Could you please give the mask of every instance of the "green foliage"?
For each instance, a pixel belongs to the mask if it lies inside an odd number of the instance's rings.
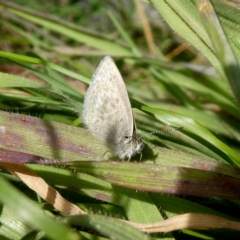
[[[226,238],[237,239],[239,233],[227,229],[219,231],[183,230],[179,233],[146,235],[123,222],[114,218],[119,218],[141,223],[153,223],[183,213],[198,213],[211,214],[238,221],[239,203],[240,127],[239,62],[240,58],[239,33],[239,5],[231,1],[221,0],[204,1],[152,0],[147,3],[137,1],[90,1],[0,1],[1,23],[0,54],[0,107],[2,111],[0,118],[0,157],[2,162],[23,164],[36,162],[27,166],[61,193],[69,201],[78,205],[87,212],[92,214],[67,217],[39,198],[16,178],[2,168],[0,172],[0,200],[2,209],[0,217],[0,239],[112,239],[207,239]],[[81,110],[86,87],[97,65],[104,55],[112,55],[126,83],[135,115],[139,133],[147,145],[143,152],[142,160],[137,156],[129,162],[119,162],[108,151],[103,157],[116,161],[100,161],[107,149],[89,134],[87,130],[76,126],[81,124]],[[175,128],[182,127],[182,131],[157,132],[168,126]],[[144,12],[140,11],[139,4],[144,7]],[[46,163],[54,166],[41,165]]]

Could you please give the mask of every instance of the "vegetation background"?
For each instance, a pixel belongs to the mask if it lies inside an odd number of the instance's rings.
[[[0,239],[189,239],[239,239],[239,212],[240,158],[239,151],[240,133],[239,120],[240,86],[239,75],[240,45],[239,38],[240,10],[238,1],[214,0],[210,1],[160,0],[143,1],[138,0],[104,1],[59,1],[0,1],[0,106],[2,111],[0,118],[1,169],[0,188],[1,213]],[[113,57],[125,81],[134,111],[140,136],[150,132],[181,127],[181,131],[157,133],[143,136],[147,145],[141,162],[138,155],[130,162],[98,161],[106,150],[105,146],[93,139],[86,129],[81,128],[81,109],[87,86],[100,60],[107,54]],[[203,213],[206,218],[200,219],[199,215],[191,215],[184,226],[172,224],[174,232],[169,233],[163,232],[144,234],[116,218],[147,224],[161,221],[185,213]],[[50,186],[55,188],[67,201],[67,210],[57,206],[52,198]],[[46,180],[47,192],[41,195],[37,178]],[[71,216],[68,210],[75,207],[90,214]],[[214,224],[210,215],[221,217]],[[228,220],[236,221],[236,225],[226,225]],[[41,164],[21,165],[36,162]],[[117,160],[109,154],[109,159]],[[195,227],[190,226],[192,222],[196,223]],[[32,175],[29,180],[24,177]]]

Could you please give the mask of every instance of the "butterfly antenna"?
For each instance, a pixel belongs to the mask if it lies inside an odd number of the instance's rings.
[[[165,130],[155,131],[148,133],[145,134],[140,137],[141,140],[144,136],[149,135],[155,134],[158,133],[169,132],[174,131],[178,131],[183,129],[183,127],[180,127],[176,128],[172,128]]]

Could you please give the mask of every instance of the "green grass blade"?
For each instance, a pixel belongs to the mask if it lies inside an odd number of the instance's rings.
[[[158,109],[154,109],[146,106],[142,106],[141,109],[142,110],[152,114],[160,121],[168,125],[175,127],[183,127],[182,133],[183,132],[189,136],[194,138],[194,139],[199,141],[203,144],[209,147],[214,151],[215,151],[219,154],[224,153],[222,154],[226,154],[226,160],[237,165],[238,167],[240,164],[240,158],[238,154],[232,149],[228,146],[215,137],[210,131],[205,128],[200,124],[192,119],[186,117],[182,115],[172,112],[171,113],[163,110]]]
[[[199,1],[199,6],[200,16],[202,17],[202,21],[211,40],[212,46],[215,52],[218,57],[227,77],[239,106],[240,108],[240,94],[239,96],[240,83],[239,79],[240,73],[240,68],[237,59],[234,54],[232,50],[228,40],[222,27],[212,5],[210,1],[206,0],[203,1]]]
[[[44,231],[45,233],[53,239],[60,240],[58,239],[75,240],[80,239],[78,235],[70,230],[70,229],[59,222],[54,220],[45,214],[43,210],[39,209],[36,203],[34,203],[20,192],[20,191],[16,189],[9,183],[4,179],[0,176],[0,182],[1,190],[0,201],[5,204],[18,214],[21,219],[29,225],[36,229]],[[27,210],[26,208],[27,205]]]
[[[0,57],[1,57],[18,62],[24,62],[32,64],[42,64],[51,68],[59,72],[69,76],[77,79],[85,83],[89,83],[90,82],[88,78],[85,78],[85,77],[75,73],[60,66],[55,64],[38,58],[30,57],[22,55],[6,52],[0,51]]]
[[[199,16],[198,11],[193,1],[187,1],[165,0],[160,1],[156,0],[152,0],[152,2],[156,8],[173,30],[185,39],[189,43],[193,46],[207,58],[213,65],[222,76],[225,76],[224,71],[218,59],[214,53],[213,53],[209,47],[210,45],[210,41],[203,27]]]
[[[69,24],[65,21],[61,21],[50,17],[46,17],[46,15],[43,15],[37,12],[27,10],[14,4],[5,1],[1,1],[0,5],[4,10],[16,15],[24,19],[33,23],[38,24],[48,29],[69,37],[77,41],[88,45],[94,48],[107,52],[111,51],[112,53],[131,56],[132,55],[131,51],[127,48],[120,45],[116,43],[111,39],[107,39],[92,33],[92,32],[84,30],[83,28],[78,28],[74,25]]]
[[[67,218],[65,220],[68,224],[72,224],[78,226],[83,226],[91,229],[117,240],[131,240],[135,239],[142,240],[150,240],[150,238],[136,229],[125,223],[115,219],[109,217],[98,215],[84,215],[80,216],[75,216]]]
[[[37,88],[44,88],[47,86],[35,81],[22,77],[12,75],[0,72],[0,88],[20,87]]]

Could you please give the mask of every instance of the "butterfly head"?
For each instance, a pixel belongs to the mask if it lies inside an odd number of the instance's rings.
[[[127,152],[125,152],[125,156],[120,157],[123,158],[128,158],[128,160],[130,160],[132,156],[137,155],[135,154],[139,154],[141,155],[140,160],[142,156],[142,153],[141,153],[145,145],[141,139],[136,137],[130,136],[124,136],[124,142],[125,144],[129,144],[129,147]]]

